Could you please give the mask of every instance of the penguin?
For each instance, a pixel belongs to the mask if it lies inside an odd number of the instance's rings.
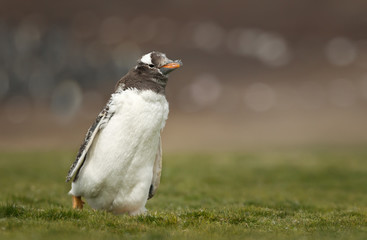
[[[141,57],[136,66],[129,71],[126,75],[119,80],[107,104],[99,114],[87,133],[84,141],[80,148],[75,161],[72,165],[66,177],[66,183],[73,179],[69,193],[72,197],[73,209],[83,209],[84,202],[82,196],[93,209],[109,211],[115,214],[121,214],[138,215],[143,214],[147,211],[145,207],[147,200],[154,196],[160,183],[162,163],[162,153],[161,132],[165,125],[169,111],[169,105],[165,96],[165,91],[169,73],[183,65],[181,60],[169,60],[164,53],[153,51]]]

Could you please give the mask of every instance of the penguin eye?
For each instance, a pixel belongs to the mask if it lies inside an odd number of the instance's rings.
[[[153,68],[154,66],[154,64],[149,64],[149,67]]]

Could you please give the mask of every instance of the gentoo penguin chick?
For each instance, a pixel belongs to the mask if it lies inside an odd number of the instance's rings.
[[[128,72],[117,84],[115,90],[107,104],[97,117],[95,121],[86,134],[85,141],[81,146],[76,159],[69,170],[66,181],[70,181],[74,177],[69,194],[73,197],[73,208],[82,209],[84,203],[80,197],[84,197],[87,203],[94,209],[102,209],[117,214],[127,213],[131,215],[137,215],[146,212],[145,205],[148,199],[153,197],[160,183],[161,170],[162,164],[161,132],[165,125],[169,110],[168,103],[165,96],[165,89],[168,79],[167,74],[183,65],[180,60],[173,61],[167,58],[165,54],[154,51],[143,56],[135,67]]]

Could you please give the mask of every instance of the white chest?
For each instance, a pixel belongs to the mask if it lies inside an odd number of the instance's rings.
[[[105,127],[104,131],[107,136],[109,132],[116,137],[116,132],[120,132],[126,135],[131,135],[130,140],[135,140],[134,136],[140,136],[140,134],[146,135],[150,133],[163,128],[165,124],[168,114],[168,103],[166,100],[165,96],[156,93],[151,91],[144,91],[140,92],[136,90],[127,90],[120,93],[114,94],[111,99],[110,110],[113,114],[112,118]]]
[[[164,127],[168,114],[168,104],[164,96],[150,91],[127,90],[113,95],[109,110],[114,114],[100,132],[96,142],[92,146],[93,155],[95,156],[103,154],[103,156],[110,156],[111,160],[111,164],[120,165],[123,159],[127,165],[127,161],[134,161],[134,164],[144,161],[150,161],[151,155],[155,155],[159,138],[160,130]],[[144,162],[141,164],[147,164]]]

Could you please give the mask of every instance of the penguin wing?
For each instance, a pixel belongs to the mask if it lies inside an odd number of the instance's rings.
[[[110,100],[104,109],[100,112],[95,121],[89,129],[87,133],[84,141],[80,148],[75,161],[74,162],[71,167],[66,178],[66,182],[70,181],[75,174],[74,182],[75,181],[76,181],[79,171],[83,165],[85,161],[87,153],[95,138],[100,129],[102,129],[105,124],[110,120],[114,113],[110,108],[111,100]]]
[[[155,194],[155,193],[159,186],[160,182],[162,166],[162,146],[161,137],[160,135],[159,140],[158,147],[156,157],[153,168],[153,176],[149,192],[148,200],[152,198]]]

